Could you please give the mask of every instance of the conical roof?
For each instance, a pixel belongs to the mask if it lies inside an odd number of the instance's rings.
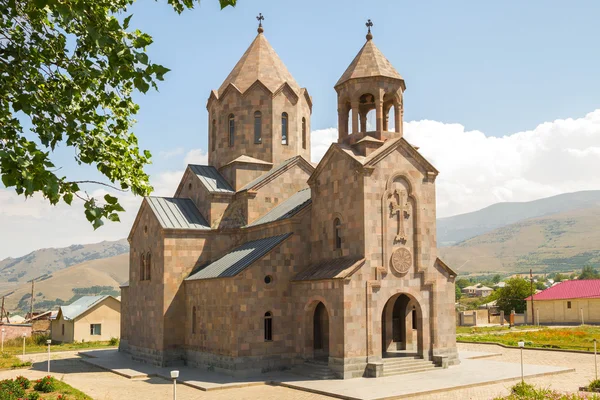
[[[345,82],[351,79],[359,78],[380,76],[398,79],[404,81],[401,76],[387,59],[376,46],[369,38],[344,73],[338,81],[335,86],[336,87]]]
[[[225,80],[218,90],[219,96],[221,96],[229,84],[233,84],[243,93],[253,84],[258,80],[272,92],[274,92],[287,82],[297,95],[301,89],[268,41],[263,33],[259,33]]]

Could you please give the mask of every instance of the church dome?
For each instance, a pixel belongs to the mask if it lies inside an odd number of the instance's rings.
[[[218,91],[219,97],[223,94],[227,87],[231,84],[235,85],[240,92],[243,93],[258,80],[274,94],[284,83],[287,83],[298,96],[300,92],[299,86],[266,38],[259,30],[259,33],[225,80],[220,87]]]
[[[335,85],[337,87],[351,79],[377,77],[386,77],[400,80],[404,91],[405,89],[404,81],[402,77],[377,47],[369,37],[366,42],[354,59]]]

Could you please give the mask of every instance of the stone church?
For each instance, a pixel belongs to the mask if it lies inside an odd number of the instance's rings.
[[[341,378],[384,375],[457,364],[454,307],[456,274],[437,257],[435,180],[439,172],[402,136],[404,80],[376,46],[369,27],[368,39],[333,88],[337,91],[339,136],[317,165],[310,162],[312,97],[294,79],[265,37],[263,27],[218,90],[212,90],[208,98],[208,165],[188,165],[173,197],[145,197],[128,238],[131,247],[129,282],[122,286],[121,349],[134,359],[162,366],[184,364],[240,376],[290,368]],[[374,115],[375,127],[367,123],[367,114]]]

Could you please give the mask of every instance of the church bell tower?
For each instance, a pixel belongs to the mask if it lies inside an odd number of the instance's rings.
[[[366,24],[368,31],[366,38],[366,42],[334,87],[338,95],[338,118],[339,132],[338,143],[353,144],[368,136],[377,140],[381,141],[402,136],[403,94],[406,88],[404,80],[373,42],[373,36],[371,32],[372,23],[369,19]],[[374,127],[367,127],[367,115],[374,110],[376,123]],[[393,127],[391,128],[390,114],[393,109]]]

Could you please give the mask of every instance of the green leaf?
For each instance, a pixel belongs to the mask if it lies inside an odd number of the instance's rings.
[[[118,200],[116,197],[109,195],[111,194],[106,194],[104,197],[104,198],[107,203],[112,205],[117,204]]]
[[[131,15],[130,15],[124,19],[123,25],[123,29],[125,30],[128,29],[130,21],[133,15],[132,13]]]
[[[73,193],[67,193],[63,195],[63,200],[69,205],[71,205],[73,198]]]
[[[136,60],[145,65],[149,64],[148,63],[148,57],[146,53],[142,52],[139,52],[135,54],[135,56]]]

